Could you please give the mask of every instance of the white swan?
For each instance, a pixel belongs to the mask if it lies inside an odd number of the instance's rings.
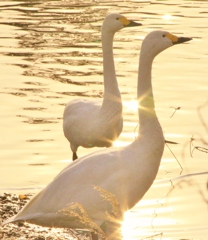
[[[132,208],[141,199],[152,184],[157,174],[164,147],[164,139],[162,130],[154,109],[154,101],[151,80],[151,75],[152,63],[155,56],[165,49],[178,43],[182,43],[191,40],[191,38],[179,38],[165,31],[154,31],[147,35],[142,44],[140,56],[138,81],[139,121],[140,121],[139,134],[136,140],[126,147],[104,149],[93,153],[87,156],[82,157],[68,165],[50,184],[38,194],[15,216],[3,224],[20,221],[25,221],[44,226],[70,228],[86,228],[103,231],[108,240],[113,240],[120,239],[119,234],[119,228],[122,220],[124,212]],[[98,239],[95,233],[92,239]]]
[[[102,39],[103,61],[104,85],[104,97],[103,102],[99,101],[93,101],[85,99],[76,99],[68,103],[68,104],[65,108],[63,118],[63,126],[64,134],[70,143],[70,146],[73,153],[72,159],[74,160],[78,158],[76,153],[79,146],[87,148],[96,147],[110,147],[114,141],[118,138],[122,130],[123,125],[122,112],[122,104],[121,97],[116,78],[116,76],[113,55],[113,38],[115,33],[125,27],[138,26],[142,24],[130,21],[120,14],[110,14],[105,19],[102,26]]]

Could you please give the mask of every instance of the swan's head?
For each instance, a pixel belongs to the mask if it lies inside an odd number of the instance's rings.
[[[121,15],[116,13],[111,13],[113,14],[109,14],[104,20],[102,27],[102,31],[104,31],[114,33],[125,27],[130,27],[139,26],[143,25],[141,23],[137,23],[131,20],[129,20],[125,17]]]
[[[141,52],[142,51],[143,51],[147,52],[153,56],[151,57],[154,57],[161,52],[166,49],[176,44],[178,44],[186,42],[191,40],[193,38],[185,37],[178,37],[166,31],[152,31],[146,36],[142,44]]]

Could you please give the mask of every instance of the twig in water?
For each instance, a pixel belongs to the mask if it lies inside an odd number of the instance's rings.
[[[190,146],[189,144],[190,154],[193,159],[192,151],[193,153],[192,149],[193,145],[193,141],[196,139],[193,138],[193,134],[190,140]]]
[[[193,135],[190,140],[190,153],[191,157],[193,157],[193,153],[196,148],[197,150],[205,153],[208,153],[208,148],[203,147],[199,146],[195,146],[194,147],[193,142],[195,139],[194,140]]]
[[[165,143],[169,150],[172,154],[174,158],[175,158],[179,165],[181,169],[180,176],[183,171],[183,168],[179,161],[173,152],[168,145],[166,141]]]
[[[208,105],[208,100],[207,102],[197,108],[198,114],[199,117],[201,122],[207,133],[208,133],[208,126],[205,121],[201,113],[201,109],[206,106]]]
[[[208,148],[197,146],[195,146],[192,151],[192,153],[193,155],[193,151],[196,149],[199,151],[206,153],[208,153]]]
[[[181,109],[181,107],[178,107],[176,108],[172,106],[169,108],[174,108],[174,112],[173,113],[170,117],[171,119],[173,117],[176,112],[176,111]]]
[[[163,233],[159,233],[159,234],[152,235],[148,237],[142,238],[141,240],[148,239],[152,238],[151,239],[154,237],[158,237],[158,236],[162,237],[163,235]]]
[[[177,142],[169,141],[170,140],[165,140],[165,143],[174,144],[179,144]]]
[[[167,198],[170,195],[173,190],[177,188],[177,187],[182,188],[182,184],[184,184],[184,183],[189,186],[195,186],[196,188],[196,192],[198,192],[201,197],[202,200],[207,204],[208,204],[208,199],[202,189],[197,181],[193,178],[194,176],[207,175],[208,173],[208,171],[204,171],[206,172],[201,172],[188,174],[177,177],[169,180],[171,184],[172,187],[166,196]],[[179,180],[178,182],[174,184],[173,182],[177,180]],[[208,181],[206,187],[208,191]]]

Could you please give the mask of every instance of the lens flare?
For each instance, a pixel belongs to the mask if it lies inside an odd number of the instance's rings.
[[[138,101],[133,99],[129,100],[131,101],[124,101],[123,105],[127,108],[127,111],[134,112],[134,113],[137,112],[138,108]]]

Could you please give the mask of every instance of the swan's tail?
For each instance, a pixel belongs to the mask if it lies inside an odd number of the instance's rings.
[[[36,213],[38,214],[33,214],[22,217],[21,218],[21,213],[19,217],[19,214],[15,215],[12,217],[6,220],[2,223],[2,226],[6,225],[10,223],[21,222],[27,222],[27,219],[29,223],[32,219],[35,219],[39,217],[41,217],[39,216],[43,214],[39,213]]]
[[[16,215],[12,217],[3,222],[2,225],[3,226],[7,224],[15,222]]]

